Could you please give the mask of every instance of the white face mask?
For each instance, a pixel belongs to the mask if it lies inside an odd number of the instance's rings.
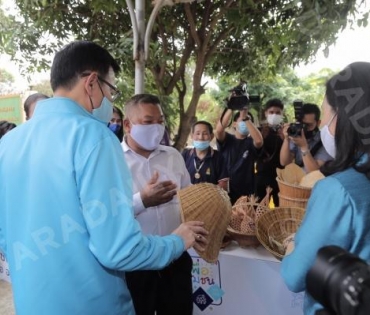
[[[163,137],[165,129],[164,125],[158,124],[153,124],[143,125],[130,123],[132,124],[132,126],[130,134],[134,141],[144,149],[150,151],[155,150],[159,145]]]
[[[331,157],[335,158],[336,155],[335,138],[330,132],[329,129],[329,127],[334,118],[336,114],[330,119],[330,120],[328,124],[324,125],[325,126],[321,129],[320,134],[321,140],[324,147],[327,152]]]
[[[276,114],[268,114],[267,116],[267,120],[268,124],[272,126],[276,126],[280,124],[281,123],[283,119],[282,115]]]

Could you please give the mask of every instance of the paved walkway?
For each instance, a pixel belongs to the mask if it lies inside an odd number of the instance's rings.
[[[7,282],[0,280],[0,315],[13,315],[15,314],[13,304],[11,285]]]

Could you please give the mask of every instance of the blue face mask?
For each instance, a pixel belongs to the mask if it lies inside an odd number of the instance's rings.
[[[109,129],[113,131],[115,133],[119,131],[121,127],[121,125],[117,124],[113,124],[109,123],[108,128],[109,126]]]
[[[113,113],[113,106],[111,102],[104,96],[100,106],[101,107],[95,108],[92,111],[92,115],[101,121],[107,124],[111,120]]]
[[[117,124],[113,124],[109,123],[108,128],[114,133],[118,136],[121,129],[121,125]]]
[[[208,149],[208,148],[210,145],[210,141],[199,141],[193,140],[193,142],[194,148],[195,148],[201,151]]]
[[[245,121],[239,121],[237,124],[237,129],[241,135],[246,136],[249,134],[249,130],[247,126]]]

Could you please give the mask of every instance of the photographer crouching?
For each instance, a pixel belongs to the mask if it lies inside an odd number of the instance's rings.
[[[229,186],[229,196],[233,205],[240,196],[250,195],[254,193],[254,182],[255,178],[254,169],[254,164],[260,149],[263,144],[263,139],[261,133],[253,123],[248,113],[248,106],[250,99],[247,93],[245,84],[241,84],[230,91],[231,95],[227,102],[227,107],[217,124],[215,132],[218,150],[221,152],[226,162],[230,179]],[[238,110],[234,116],[231,126],[235,130],[234,134],[226,132],[229,122],[232,118],[233,110]]]
[[[300,101],[295,101],[294,104],[296,122],[291,124],[285,124],[283,129],[284,139],[280,152],[280,163],[283,167],[293,162],[303,168],[306,173],[317,170],[327,161],[332,160],[332,157],[327,152],[323,146],[320,137],[320,132],[319,128],[320,122],[320,110],[317,105],[308,103],[304,104]]]

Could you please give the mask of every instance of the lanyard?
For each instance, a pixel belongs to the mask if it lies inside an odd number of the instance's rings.
[[[205,161],[203,161],[200,165],[198,169],[196,166],[196,162],[194,157],[194,167],[196,171],[195,175],[193,176],[197,179],[199,179],[201,177],[199,173],[199,172],[204,164]]]

